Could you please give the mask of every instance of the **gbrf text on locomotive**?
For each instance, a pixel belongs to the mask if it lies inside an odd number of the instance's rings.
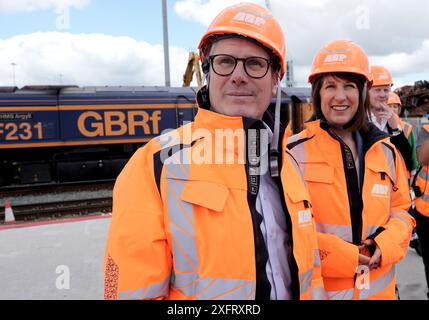
[[[153,111],[150,116],[147,111],[139,110],[129,110],[127,111],[103,111],[99,112],[95,111],[88,111],[81,114],[78,119],[78,129],[81,134],[87,137],[110,136],[119,136],[127,134],[131,136],[138,134],[139,126],[144,134],[159,134],[159,122],[161,119],[161,111]]]

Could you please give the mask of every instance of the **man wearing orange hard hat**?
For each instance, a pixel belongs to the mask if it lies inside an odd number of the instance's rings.
[[[391,96],[391,88],[393,85],[393,77],[387,68],[377,65],[371,67],[372,86],[369,92],[370,100],[370,107],[369,118],[380,130],[392,135],[390,140],[401,153],[404,165],[407,169],[408,182],[410,186],[418,164],[416,159],[415,140],[410,126],[405,126],[394,109],[389,104],[389,97],[393,101],[398,102],[396,98]],[[420,247],[418,237],[414,228],[409,245],[413,248],[420,254]],[[412,214],[414,214],[413,210],[414,204],[413,200],[414,196],[413,192],[410,187],[410,196],[412,204],[408,211]]]
[[[414,168],[411,145],[410,145],[400,124],[400,120],[392,108],[388,106],[389,94],[393,85],[393,79],[391,73],[383,66],[374,65],[371,68],[372,85],[369,91],[370,105],[369,119],[373,123],[382,131],[391,135],[391,141],[400,152],[405,163],[407,169],[410,176]]]
[[[199,44],[206,84],[197,92],[198,112],[193,122],[153,139],[136,152],[117,179],[113,196],[113,215],[109,233],[105,258],[105,297],[109,299],[179,299],[198,300],[324,299],[324,294],[316,232],[309,195],[295,160],[286,150],[287,133],[280,125],[280,82],[286,70],[285,59],[286,52],[284,35],[281,27],[270,11],[256,4],[242,3],[225,9],[214,19]],[[277,93],[276,114],[267,111],[272,98]],[[228,132],[238,133],[229,140],[222,142]],[[246,154],[246,159],[239,163],[234,155]],[[242,144],[233,142],[243,136],[245,140]],[[202,151],[210,157],[198,158]],[[219,161],[211,162],[211,152]],[[232,157],[233,162],[222,161]]]

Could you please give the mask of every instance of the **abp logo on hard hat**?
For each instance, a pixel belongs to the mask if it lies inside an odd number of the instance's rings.
[[[376,74],[377,79],[380,80],[389,80],[389,75],[385,73],[378,73],[380,74]]]
[[[243,12],[239,12],[233,17],[232,21],[240,22],[244,22],[244,23],[256,25],[258,27],[260,27],[266,23],[266,21],[264,18],[260,17],[258,17],[253,14]]]
[[[344,54],[330,54],[325,57],[324,62],[325,64],[330,63],[336,63],[340,62],[341,63],[345,62],[348,56]]]

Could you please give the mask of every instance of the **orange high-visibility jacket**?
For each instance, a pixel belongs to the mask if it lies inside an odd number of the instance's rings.
[[[407,140],[411,148],[411,152],[412,168],[409,169],[411,170],[406,172],[410,183],[412,182],[411,178],[411,174],[413,170],[418,168],[418,164],[416,154],[416,140],[413,132],[413,128],[412,124],[409,123],[404,121],[396,114],[394,114]],[[404,163],[405,166],[405,157],[403,157]],[[403,152],[398,147],[398,151]]]
[[[216,130],[245,131],[247,136],[250,128],[259,128],[263,122],[239,117],[229,117],[200,108],[194,121],[178,129],[154,139],[136,152],[119,176],[114,188],[113,199],[113,215],[108,237],[105,259],[105,298],[140,299],[269,299],[269,283],[266,275],[267,251],[260,229],[261,218],[255,207],[259,177],[249,172],[249,163],[216,164],[202,163],[200,156],[207,145],[214,151],[211,160],[215,158],[215,151],[226,159],[228,155],[237,155],[247,144],[230,146],[231,140],[224,140],[223,146],[215,145],[217,140],[210,140]],[[324,297],[316,232],[308,193],[296,162],[288,152],[283,152],[280,172],[284,195],[290,240],[292,289],[293,299],[319,299]],[[285,149],[287,137],[283,137],[283,145]]]
[[[416,186],[420,188],[421,195],[417,196],[416,194],[415,203],[416,209],[423,215],[429,217],[429,169],[428,171],[429,165],[427,164],[420,169],[418,174],[416,178]],[[427,137],[429,137],[429,125],[423,125],[421,130],[425,130],[420,134],[426,134]]]
[[[406,254],[411,233],[416,221],[406,212],[410,206],[409,189],[404,167],[399,160],[399,154],[386,135],[370,126],[371,130],[364,136],[362,135],[364,152],[361,157],[363,187],[360,193],[358,179],[352,154],[328,131],[326,122],[315,121],[307,124],[307,129],[289,138],[288,147],[299,163],[310,193],[317,230],[324,283],[328,299],[395,299],[395,263],[404,258]],[[364,267],[358,267],[359,243],[368,238],[374,239],[382,251],[381,268],[370,271]],[[360,277],[356,278],[355,274],[364,272]]]
[[[410,136],[412,131],[413,127],[410,123],[404,121],[396,114],[394,114],[399,124],[403,131],[406,138],[409,139]]]

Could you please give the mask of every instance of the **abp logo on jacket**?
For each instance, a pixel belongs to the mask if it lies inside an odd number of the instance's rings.
[[[308,226],[306,225],[311,225],[312,219],[312,214],[310,210],[303,210],[298,212],[298,225],[301,227]]]
[[[371,194],[371,195],[377,197],[387,197],[389,192],[389,188],[387,185],[375,184],[374,185],[372,189]]]

